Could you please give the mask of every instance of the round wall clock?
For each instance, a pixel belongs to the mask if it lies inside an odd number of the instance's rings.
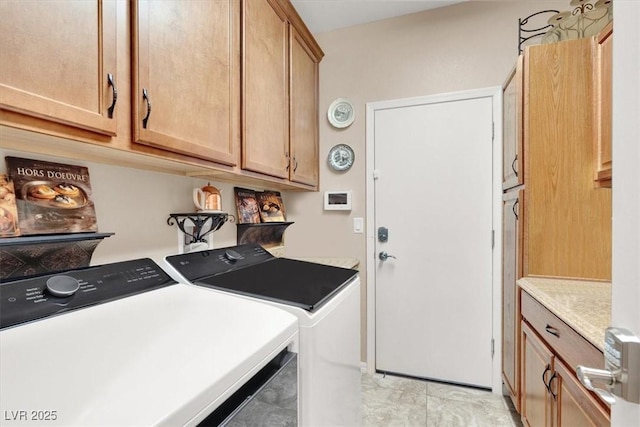
[[[351,147],[345,144],[338,144],[331,148],[329,152],[328,158],[328,162],[331,168],[337,171],[345,171],[351,168],[355,160],[355,156],[353,151]]]
[[[347,127],[353,123],[355,116],[355,111],[353,106],[350,101],[344,98],[338,98],[331,103],[328,110],[328,119],[332,126],[339,128],[343,128]]]

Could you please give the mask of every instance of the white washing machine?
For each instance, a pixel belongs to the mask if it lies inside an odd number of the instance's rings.
[[[221,420],[242,416],[249,411],[235,411],[239,406],[250,407],[246,396],[252,395],[259,421],[249,421],[248,425],[282,425],[281,420],[288,416],[292,425],[297,421],[297,375],[295,369],[295,356],[290,350],[297,346],[297,319],[293,315],[266,305],[177,283],[150,259],[141,259],[32,278],[0,283],[0,411],[3,426],[45,425],[50,426],[169,426],[218,425],[211,417]],[[256,391],[277,380],[288,401],[278,408],[272,394],[259,405]],[[282,387],[282,380],[292,380]]]
[[[231,293],[283,309],[297,316],[299,328],[299,418],[301,426],[360,426],[361,389],[360,384],[360,281],[356,270],[340,268],[291,259],[274,257],[258,245],[248,244],[233,247],[196,252],[166,257],[166,270],[177,280],[208,288],[213,291]]]

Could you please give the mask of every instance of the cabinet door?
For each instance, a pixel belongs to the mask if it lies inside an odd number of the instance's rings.
[[[503,256],[502,289],[502,367],[503,379],[516,409],[518,411],[520,406],[519,397],[519,336],[520,316],[518,304],[516,280],[521,277],[520,248],[521,231],[520,210],[523,190],[507,192],[503,197]]]
[[[591,426],[598,427],[610,425],[609,417],[607,413],[595,398],[579,383],[572,370],[556,359],[555,368],[555,375],[550,385],[555,406],[554,417],[554,425],[559,427],[564,426]]]
[[[116,135],[116,123],[115,96],[117,84],[116,65],[116,3],[111,1],[87,0],[31,2],[16,0],[1,0],[0,5],[0,33],[2,37],[0,52],[0,108],[25,114],[107,135]]]
[[[552,406],[546,384],[552,377],[554,358],[552,352],[523,321],[521,325],[521,415],[524,426],[538,427],[550,425],[552,418]]]
[[[597,150],[596,178],[602,186],[611,187],[612,169],[611,147],[612,135],[612,69],[613,27],[610,23],[603,31],[597,40],[597,46],[596,96],[595,98],[596,116],[594,122],[596,126]]]
[[[523,77],[522,73],[523,63],[523,58],[520,56],[515,67],[505,85],[503,92],[503,190],[504,190],[520,185],[524,182],[523,157],[523,130],[522,126],[523,114]]]
[[[318,186],[318,61],[313,55],[306,43],[291,25],[289,41],[290,45],[290,146],[291,156],[290,175],[289,179],[299,183]]]
[[[274,0],[243,0],[243,111],[242,168],[248,170],[282,178],[289,178],[289,115],[288,76],[288,23],[286,17]]]
[[[237,163],[236,145],[239,135],[239,0],[189,1],[173,0],[157,1],[139,0],[133,3],[133,101],[135,142],[232,166]]]
[[[591,124],[594,118],[594,60],[592,39],[579,39],[527,47],[525,51],[524,81],[525,85],[525,116],[524,127],[526,190],[524,275],[611,280],[611,192],[593,187],[593,167],[595,160],[593,142],[595,138]]]

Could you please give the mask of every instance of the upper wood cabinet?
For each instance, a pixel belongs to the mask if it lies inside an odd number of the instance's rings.
[[[523,137],[522,133],[523,107],[522,78],[523,57],[520,56],[515,67],[510,74],[503,88],[503,191],[519,185],[523,184],[524,173],[523,162]]]
[[[243,0],[243,118],[242,168],[248,170],[282,178],[289,178],[289,161],[290,157],[289,144],[288,27],[288,22],[284,13],[275,0]]]
[[[0,51],[0,108],[106,135],[116,135],[118,105],[116,97],[118,84],[116,53],[116,3],[109,1],[50,1],[34,3],[17,0],[1,0],[0,5],[0,34],[2,39]]]
[[[289,2],[282,0],[243,0],[243,118],[242,169],[285,179],[312,187],[318,186],[318,66],[323,54]]]
[[[289,0],[215,0],[197,1],[169,0],[157,1],[51,0],[34,5],[21,0],[0,0],[0,124],[29,140],[33,131],[45,137],[27,146],[14,137],[3,139],[2,146],[38,153],[122,165],[152,169],[257,187],[284,190],[316,190],[318,185],[318,64],[324,54]],[[49,137],[59,137],[56,144],[49,142]]]
[[[318,184],[319,167],[318,142],[318,71],[319,59],[311,50],[295,28],[290,26],[289,38],[290,54],[290,139],[291,164],[289,168],[291,181],[314,186]]]
[[[189,1],[172,0],[160,1],[139,0],[133,3],[132,88],[134,142],[144,144],[174,152],[233,166],[237,164],[240,125],[239,118],[240,110],[239,75],[240,7],[239,0]]]
[[[611,280],[611,190],[594,188],[593,181],[594,150],[592,142],[595,138],[592,124],[594,120],[594,39],[580,39],[527,47],[524,56],[524,156],[525,178],[523,268],[523,275],[580,278],[602,280]]]
[[[613,24],[612,22],[607,25],[596,39],[596,73],[595,100],[594,105],[596,110],[594,120],[596,140],[596,180],[599,186],[606,187],[611,187],[612,173],[612,73]]]

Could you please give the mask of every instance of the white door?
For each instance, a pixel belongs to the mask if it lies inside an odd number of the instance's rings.
[[[376,109],[374,114],[375,212],[375,229],[388,228],[388,241],[380,242],[376,235],[375,304],[375,370],[491,388],[492,290],[492,97],[486,96],[467,99],[442,100],[442,96],[408,100],[405,106]],[[384,261],[377,259],[381,251],[393,256]]]
[[[638,167],[640,163],[640,148],[638,144],[640,105],[640,46],[637,42],[640,38],[640,3],[634,0],[624,1],[616,0],[614,10],[615,34],[613,50],[613,161],[614,168],[613,189],[613,209],[612,326],[624,327],[632,331],[636,336],[640,335],[640,174]],[[618,398],[616,404],[611,406],[611,420],[614,427],[640,426],[640,404],[630,403]]]

